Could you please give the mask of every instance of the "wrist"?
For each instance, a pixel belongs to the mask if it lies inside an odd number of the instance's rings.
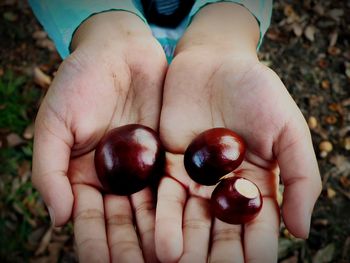
[[[259,25],[254,16],[244,7],[238,4],[225,2],[221,3],[210,4],[201,9],[194,18],[183,37],[179,42],[177,46],[176,53],[178,53],[188,49],[205,47],[207,49],[213,49],[213,51],[218,52],[252,55],[256,56],[257,51],[256,50],[260,36]]]
[[[137,38],[147,37],[151,37],[152,33],[142,20],[134,14],[123,11],[113,11],[109,12],[105,12],[94,15],[82,23],[76,31],[72,39],[71,47],[71,51],[81,48],[97,49],[100,53],[111,48],[121,50],[121,48],[127,47],[130,42]]]

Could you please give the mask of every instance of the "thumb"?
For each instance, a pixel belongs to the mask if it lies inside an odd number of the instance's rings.
[[[312,211],[316,201],[322,189],[321,180],[317,162],[312,143],[310,132],[304,119],[301,113],[287,124],[281,133],[277,142],[275,141],[274,152],[280,167],[282,181],[285,187],[283,198],[282,214],[285,223],[289,231],[295,236],[301,238],[307,238],[309,233]]]
[[[65,127],[57,117],[53,116],[48,117],[49,121],[45,122],[40,116],[40,111],[35,126],[35,132],[33,158],[33,165],[32,180],[33,184],[42,196],[44,201],[48,208],[53,226],[59,226],[65,224],[70,218],[73,205],[73,195],[70,183],[67,176],[67,172],[71,150],[68,141],[61,138],[64,137],[69,138],[70,136]]]

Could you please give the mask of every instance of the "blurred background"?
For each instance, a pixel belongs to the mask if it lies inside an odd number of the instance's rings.
[[[282,224],[279,246],[279,261],[285,263],[308,262],[312,263],[327,262],[350,262],[350,1],[309,1],[275,1],[271,26],[266,35],[259,53],[261,61],[276,71],[283,81],[302,111],[310,127],[323,181],[323,191],[315,207],[309,239],[305,241],[296,239],[289,234]],[[12,0],[0,0],[0,262],[76,262],[71,223],[62,228],[52,228],[46,209],[37,191],[33,189],[30,181],[33,131],[33,123],[38,107],[54,76],[61,61],[52,42],[35,19],[26,1]]]

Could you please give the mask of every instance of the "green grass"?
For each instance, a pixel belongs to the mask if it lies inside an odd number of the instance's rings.
[[[27,77],[23,76],[19,76],[15,75],[12,71],[7,71],[0,79],[0,129],[17,133],[22,133],[25,127],[30,123],[33,116],[29,116],[33,111],[33,107],[35,108],[37,101],[40,97],[41,91],[35,88],[25,85],[27,81]]]
[[[0,262],[14,262],[29,258],[30,249],[28,249],[28,237],[36,226],[32,222],[47,222],[47,214],[40,200],[39,194],[33,188],[29,178],[24,178],[19,175],[18,169],[23,162],[31,163],[32,155],[32,140],[27,140],[22,144],[15,147],[4,147],[0,148]],[[25,128],[32,122],[36,108],[37,102],[41,95],[41,91],[29,84],[27,76],[17,75],[11,71],[7,71],[0,79],[0,127],[1,135],[5,136],[10,133],[17,133],[20,137]]]

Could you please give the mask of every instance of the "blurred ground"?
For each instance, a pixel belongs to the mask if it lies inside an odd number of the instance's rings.
[[[279,252],[279,260],[284,263],[307,262],[350,262],[350,71],[350,1],[309,1],[275,1],[272,23],[259,54],[261,60],[275,70],[282,79],[302,111],[310,126],[323,180],[323,191],[315,207],[310,236],[307,241],[298,240],[292,237],[282,225]],[[0,262],[76,262],[74,250],[71,225],[61,228],[51,229],[47,212],[38,193],[33,189],[30,183],[33,129],[33,120],[39,104],[53,77],[60,61],[53,44],[39,26],[25,1],[1,0],[0,5]]]

